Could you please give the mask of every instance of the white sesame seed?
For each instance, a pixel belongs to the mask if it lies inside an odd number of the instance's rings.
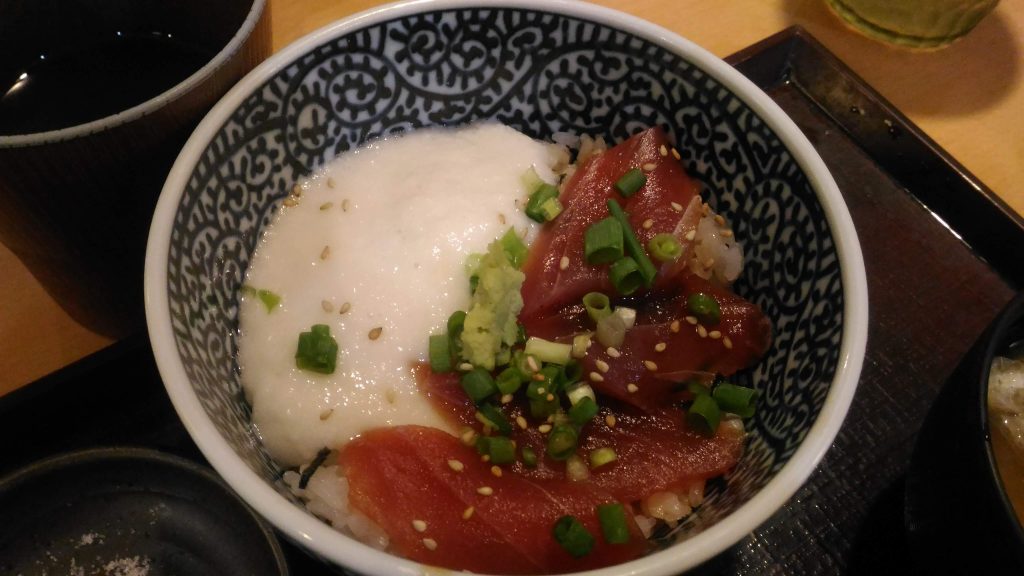
[[[426,531],[427,525],[425,521],[416,519],[412,521],[412,526],[416,531],[421,533]]]
[[[616,348],[612,347],[608,347],[606,351],[607,355],[613,358],[618,358],[622,355],[621,354]]]
[[[733,348],[733,344],[731,340],[728,335],[724,335],[722,339],[722,342],[726,349],[731,349]]]
[[[332,303],[330,301],[326,300],[322,300],[321,305],[321,306],[324,311],[330,313],[331,311],[332,313],[334,308]]]
[[[287,207],[293,207],[298,205],[298,201],[293,197],[288,197],[283,201],[283,205]]]
[[[668,154],[668,150],[667,148],[664,144],[660,146],[659,151],[659,152],[662,157],[666,157]]]
[[[706,216],[710,213],[711,208],[709,204],[707,203],[702,203],[702,214]]]
[[[713,339],[719,339],[722,337],[722,333],[720,331],[716,330],[711,330],[713,331],[708,332],[708,336]]]
[[[693,241],[696,236],[696,229],[695,229],[688,231],[685,236],[686,240],[691,241]]]
[[[553,427],[549,424],[543,424],[539,426],[538,427],[538,431],[544,434],[549,433]]]
[[[505,225],[506,223],[506,218],[504,214],[500,213],[498,215],[498,220],[500,224]]]
[[[482,455],[480,459],[481,459],[481,461],[486,463],[490,461],[490,455]],[[490,435],[490,427],[486,426],[484,428],[485,433],[484,431],[485,436]]]
[[[526,429],[528,427],[528,423],[524,417],[520,415],[516,417],[516,422],[518,426],[522,429]]]
[[[644,365],[647,370],[652,371],[657,371],[658,367],[656,363],[654,361],[648,360],[644,360]]]
[[[333,408],[330,408],[320,413],[319,418],[321,421],[325,421],[330,418],[330,417],[333,413]]]
[[[653,226],[654,222],[653,219],[647,219],[642,223],[642,227],[645,229],[649,229]]]
[[[654,163],[645,163],[642,167],[645,172],[650,172],[656,169],[657,165]]]
[[[718,214],[716,214],[713,219],[718,226],[724,226],[725,224],[725,218]]]
[[[730,229],[727,229],[720,232],[721,236],[726,238],[730,238],[734,236],[734,232]]]
[[[681,212],[683,211],[683,207],[680,203],[676,202],[671,202],[671,206],[673,210],[677,212]]]
[[[462,371],[469,371],[473,369],[473,365],[472,364],[467,362],[464,362],[459,364],[458,368]]]
[[[677,149],[673,148],[672,148],[671,152],[673,156],[676,160],[680,160],[681,156]]]
[[[343,212],[347,212],[349,208],[350,204],[350,202],[348,199],[344,199],[341,204],[341,208]]]
[[[468,520],[473,514],[475,510],[476,509],[472,506],[468,506],[463,512],[462,517],[464,520]]]
[[[561,270],[565,270],[569,267],[570,261],[569,257],[563,255],[560,260],[559,265],[559,269]]]
[[[611,427],[615,427],[616,423],[616,419],[614,415],[610,414],[608,414],[605,418],[605,422],[607,426]]]
[[[461,433],[460,438],[463,444],[468,445],[474,445],[476,440],[477,435],[475,431],[468,428]]]
[[[689,315],[684,317],[687,323],[694,326],[698,324],[698,320],[695,316]]]
[[[701,338],[705,338],[709,335],[706,329],[703,325],[698,324],[696,328],[696,332]]]
[[[510,403],[513,399],[513,398],[512,394],[503,394],[500,399],[502,404],[506,404]]]
[[[335,188],[335,182],[333,178],[328,178],[327,180],[327,184],[328,188]]]
[[[324,211],[328,210],[333,207],[333,202],[326,202],[319,207],[320,211]]]
[[[375,327],[369,331],[368,335],[369,339],[374,341],[378,339],[381,335],[383,327]]]
[[[396,391],[392,388],[390,388],[385,391],[385,397],[389,404],[394,404],[396,401]]]
[[[594,364],[601,373],[606,373],[609,371],[610,367],[607,362],[603,361],[604,360],[597,359]]]
[[[662,352],[667,348],[667,344],[664,342],[659,342],[654,346],[654,350],[657,352]]]
[[[546,390],[544,387],[538,387],[536,393],[539,395],[545,394]]]
[[[634,383],[629,383],[627,386],[627,391],[630,393],[636,393],[639,389],[639,387]]]
[[[501,468],[497,465],[493,465],[490,470],[492,474],[496,477],[501,477],[503,473]]]
[[[344,314],[348,312],[351,308],[351,303],[349,302],[345,302],[340,306],[339,310],[339,314]]]
[[[539,382],[543,382],[545,380],[545,376],[543,374],[537,373],[533,375],[532,379]]]
[[[330,247],[329,245],[325,245],[320,254],[320,258],[321,260],[325,260],[329,258],[331,252]]]
[[[424,546],[428,549],[432,551],[437,549],[438,544],[434,539],[430,538],[424,538],[422,541]]]
[[[460,472],[465,468],[462,462],[456,459],[449,459],[447,462],[448,465],[453,471]]]
[[[527,356],[527,364],[530,369],[535,372],[539,370],[539,366],[538,366],[534,357],[532,356]]]
[[[545,397],[548,402],[552,401],[556,398],[555,397],[552,393],[548,393]]]
[[[592,371],[589,375],[590,380],[594,381],[595,382],[600,382],[604,381],[604,377],[599,373],[595,371]]]
[[[673,320],[671,324],[670,323],[670,328],[671,332],[676,333],[680,332],[680,324],[678,320]]]
[[[714,267],[715,262],[714,258],[710,257],[709,256],[702,264],[705,269],[709,270]]]
[[[291,194],[296,197],[301,197],[303,190],[300,184],[295,184],[292,189]]]
[[[493,494],[493,490],[491,487],[487,486],[482,486],[477,489],[477,493],[481,495],[488,496],[492,495]]]

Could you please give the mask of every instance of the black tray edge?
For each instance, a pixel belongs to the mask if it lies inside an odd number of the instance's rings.
[[[784,82],[797,88],[822,110],[875,162],[906,187],[907,191],[974,252],[1007,279],[1017,291],[1024,286],[1024,219],[975,176],[801,26],[793,26],[728,56],[725,60],[764,90]]]

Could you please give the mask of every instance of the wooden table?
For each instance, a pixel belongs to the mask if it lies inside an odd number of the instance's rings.
[[[820,0],[599,0],[596,2],[645,18],[685,37],[723,57],[796,23],[805,28],[984,182],[1021,215],[1024,210],[1024,150],[1024,0],[1006,0],[967,37],[941,51],[912,52],[893,49],[867,39],[845,28]],[[13,390],[108,345],[111,341],[77,324],[64,313],[6,247],[0,244],[0,394]],[[271,0],[274,50],[332,21],[381,3],[373,0]]]

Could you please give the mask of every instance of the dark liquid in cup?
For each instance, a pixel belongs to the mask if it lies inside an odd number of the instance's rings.
[[[154,32],[143,34],[117,33],[60,53],[42,54],[15,73],[13,78],[0,78],[0,135],[24,134],[65,128],[106,117],[139,104],[169,89],[195,72],[214,56],[214,50],[178,40],[171,34]]]

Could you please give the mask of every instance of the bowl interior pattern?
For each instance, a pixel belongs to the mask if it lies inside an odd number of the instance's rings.
[[[739,507],[770,481],[796,450],[817,418],[836,371],[843,323],[843,296],[838,255],[822,208],[801,168],[766,123],[720,82],[667,48],[626,32],[575,17],[526,9],[487,8],[434,11],[371,24],[321,44],[278,71],[236,109],[207,146],[190,177],[175,216],[168,261],[169,302],[177,348],[193,388],[216,427],[254,472],[287,496],[277,466],[267,457],[251,425],[235,359],[239,288],[260,234],[294,183],[340,153],[372,139],[425,126],[455,125],[484,120],[499,121],[540,139],[558,132],[600,134],[613,143],[655,123],[664,127],[678,147],[688,172],[702,184],[705,198],[731,222],[746,251],[746,268],[735,290],[760,305],[773,322],[773,346],[762,363],[739,378],[762,391],[761,407],[752,424],[744,458],[725,484],[713,484],[709,500],[692,519],[664,538],[665,543],[693,534]]]

